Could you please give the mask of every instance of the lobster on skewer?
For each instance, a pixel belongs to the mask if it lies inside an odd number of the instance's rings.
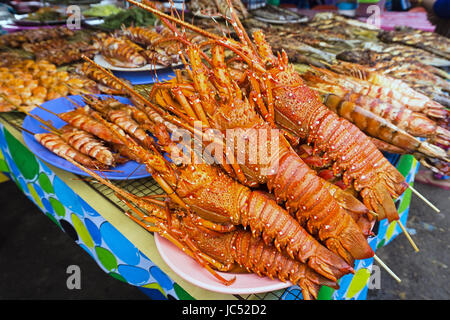
[[[192,45],[186,50],[190,62],[189,71],[192,76],[191,82],[170,82],[155,86],[151,96],[162,93],[162,107],[172,104],[172,100],[167,98],[169,94],[173,94],[173,98],[180,113],[186,111],[187,115],[196,117],[196,113],[201,114],[198,118],[204,125],[222,132],[233,133],[232,147],[228,154],[237,159],[241,157],[236,173],[241,169],[244,176],[240,181],[250,186],[265,185],[273,191],[278,202],[286,202],[286,208],[296,216],[298,221],[330,249],[343,257],[347,261],[369,257],[373,254],[364,236],[369,230],[362,231],[351,217],[330,194],[325,184],[300,158],[290,147],[284,137],[260,116],[256,111],[255,105],[250,102],[257,97],[244,98],[243,94],[227,73],[223,58],[224,51],[222,46],[212,46],[212,76],[208,75],[207,67],[201,63],[198,46]],[[251,156],[254,152],[241,147],[251,140],[261,148],[253,161]],[[189,86],[193,86],[194,92],[190,93]],[[210,83],[207,79],[211,77],[215,78]],[[181,88],[186,88],[186,96]],[[261,152],[262,147],[267,153]],[[347,242],[350,237],[353,242]],[[163,94],[167,89],[169,93]],[[179,76],[180,81],[185,81]]]
[[[134,26],[126,27],[128,28],[123,27],[121,32],[125,37],[146,49],[141,54],[145,56],[149,63],[155,63],[160,65],[167,66],[180,63],[179,53],[179,49],[176,43],[176,40],[170,32],[164,28],[160,31],[143,27]],[[188,35],[190,41],[197,43],[204,39],[195,35]]]
[[[159,147],[168,154],[173,162],[169,163],[160,154],[156,148],[152,148],[153,152],[149,152],[133,140],[117,134],[127,148],[144,163],[155,179],[166,192],[172,201],[184,209],[192,210],[204,219],[205,224],[213,223],[221,224],[223,228],[228,228],[233,225],[241,225],[250,228],[255,235],[260,234],[267,243],[274,243],[275,247],[286,252],[292,257],[307,264],[324,276],[334,280],[353,270],[343,259],[323,246],[303,229],[293,217],[276,203],[271,197],[260,191],[254,191],[234,180],[217,167],[212,166],[204,162],[186,164],[186,157],[181,151],[179,146],[167,139],[168,134],[161,136],[156,131],[151,133],[157,137]],[[166,127],[173,131],[174,126],[154,112],[150,116],[155,125],[159,125],[162,132]],[[109,126],[111,125],[97,114],[98,120]],[[135,96],[141,96],[135,91]],[[182,145],[183,149],[190,147]]]
[[[85,168],[69,158],[72,163],[116,192],[116,196],[128,205],[133,213],[126,212],[128,217],[150,232],[156,232],[172,243],[202,266],[224,285],[232,285],[236,279],[236,275],[230,279],[225,279],[222,273],[235,273],[250,272],[262,277],[266,276],[299,285],[304,299],[309,300],[317,298],[320,287],[324,285],[338,290],[339,286],[335,280],[331,280],[318,273],[307,265],[291,257],[271,243],[267,243],[262,237],[240,227],[225,228],[221,225],[203,219],[189,210],[185,210],[173,204],[169,205],[165,201],[139,198],[119,188],[94,172]],[[164,194],[160,197],[168,196]]]
[[[247,64],[247,73],[250,85],[264,104],[259,104],[262,113],[267,120],[275,119],[278,125],[292,135],[314,144],[315,149],[324,152],[326,156],[334,161],[333,167],[337,173],[342,170],[345,184],[353,183],[354,187],[359,193],[368,209],[377,212],[379,219],[387,218],[391,221],[400,219],[392,199],[400,196],[408,186],[404,178],[387,160],[366,135],[348,121],[339,117],[320,102],[320,97],[304,83],[301,77],[288,62],[287,56],[283,53],[276,58],[264,38],[264,34],[260,31],[256,31],[253,35],[255,43],[251,42],[229,2],[232,24],[241,42],[211,34],[190,24],[145,5],[132,0],[127,0],[131,3],[155,14],[168,26],[173,22],[200,34],[229,49],[235,53],[237,57]]]

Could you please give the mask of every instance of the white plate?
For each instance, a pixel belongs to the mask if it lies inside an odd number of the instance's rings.
[[[228,294],[251,294],[267,292],[284,289],[293,285],[289,282],[283,282],[279,280],[273,280],[268,277],[261,277],[252,273],[229,273],[217,272],[224,278],[228,280],[236,277],[235,282],[228,286],[223,284],[197,262],[169,241],[155,233],[155,242],[161,256],[168,266],[179,276],[189,282],[201,288],[216,292]]]
[[[104,58],[101,54],[97,54],[94,58],[94,62],[107,69],[109,69],[115,71],[128,71],[132,72],[141,71],[150,71],[169,68],[177,66],[181,65],[180,64],[176,64],[171,66],[167,66],[148,64],[144,66],[137,68],[129,68],[119,67],[112,65],[107,61]]]

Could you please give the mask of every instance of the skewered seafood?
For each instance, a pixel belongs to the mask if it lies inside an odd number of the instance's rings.
[[[59,135],[52,133],[39,133],[34,135],[35,139],[45,147],[52,152],[63,158],[68,158],[72,159],[78,163],[80,163],[87,167],[97,169],[102,169],[106,167],[105,165],[98,161],[91,158],[72,147],[63,139]]]
[[[138,198],[117,187],[94,172],[87,170],[69,158],[72,163],[115,191],[119,198],[127,204],[134,214],[126,213],[130,218],[150,232],[156,232],[171,242],[205,268],[219,281],[225,285],[230,285],[235,281],[235,277],[229,280],[218,274],[216,270],[223,272],[253,272],[260,276],[267,276],[300,285],[304,299],[308,300],[317,298],[318,291],[322,285],[334,288],[339,288],[337,283],[322,276],[306,265],[281,252],[272,244],[266,242],[263,238],[241,228],[225,228],[221,225],[206,221],[189,211],[184,211],[178,208],[171,208],[161,201]]]
[[[115,37],[109,37],[100,44],[101,48],[101,52],[104,58],[111,64],[119,67],[136,68],[144,66],[147,62],[146,58],[142,54],[141,56],[142,49],[132,42],[128,40]]]
[[[88,63],[83,63],[77,66],[76,65],[74,72],[78,74],[88,78],[95,82],[98,89],[100,91],[103,93],[112,95],[121,94],[122,91],[120,85],[114,82],[111,82],[109,78],[105,76],[95,68],[91,67]],[[96,93],[95,90],[90,90],[90,93]],[[125,82],[129,82],[128,80],[124,80]]]
[[[146,58],[149,63],[154,63],[165,66],[169,66],[179,62],[178,51],[170,37],[166,37],[163,32],[141,27],[130,27],[122,29],[123,35],[128,39],[146,48],[140,53]]]
[[[60,136],[71,146],[82,153],[89,156],[94,159],[98,161],[108,167],[115,167],[117,157],[105,146],[103,142],[99,140],[89,133],[71,126],[67,125],[60,129],[61,134]]]
[[[448,97],[447,93],[450,89],[448,81],[449,76],[446,72],[432,65],[427,65],[433,62],[445,66],[450,64],[450,62],[445,60],[440,62],[435,59],[424,57],[415,49],[410,53],[402,50],[398,53],[393,52],[392,50],[379,52],[367,49],[361,50],[353,50],[349,51],[344,51],[338,54],[336,58],[344,61],[359,64],[386,75],[392,77],[402,80],[415,90],[420,92],[437,101],[441,97]]]
[[[229,16],[227,1],[223,0],[206,1],[204,0],[191,0],[188,5],[190,10],[195,14],[205,16],[211,16],[209,15],[215,16],[219,14],[223,16]],[[247,18],[249,14],[246,8],[240,0],[232,0],[232,1],[236,8],[241,18]]]
[[[384,119],[352,102],[341,99],[335,95],[330,94],[325,97],[324,104],[341,116],[351,121],[370,136],[377,138],[395,146],[402,148],[410,153],[419,152],[431,158],[437,158],[446,161],[450,161],[446,151],[436,146],[423,142],[407,133]]]
[[[240,39],[239,43],[232,40],[210,34],[189,24],[134,1],[129,2],[142,7],[163,19],[174,22],[213,40],[231,50],[248,65],[249,70],[248,75],[254,74],[258,81],[254,84],[261,87],[267,101],[267,110],[275,109],[277,117],[277,123],[287,131],[295,136],[306,139],[315,145],[315,149],[323,151],[335,162],[334,167],[336,171],[343,170],[344,183],[348,184],[352,181],[355,188],[360,194],[369,209],[377,212],[379,220],[387,217],[390,222],[399,218],[392,199],[401,195],[407,187],[404,177],[393,167],[370,140],[356,127],[347,121],[340,118],[322,104],[319,97],[304,84],[299,74],[294,71],[293,67],[288,65],[287,57],[284,53],[277,59],[273,54],[271,48],[264,39],[262,32],[255,32],[253,36],[257,45],[251,42],[236,15],[230,10],[233,21],[233,26]],[[256,86],[252,85],[256,93],[262,93]],[[303,108],[296,108],[299,104]],[[270,118],[270,111],[266,116]]]
[[[212,46],[212,76],[208,74],[208,68],[201,63],[199,49],[193,44],[187,50],[192,77],[191,81],[196,93],[184,96],[180,89],[190,85],[190,83],[174,83],[171,92],[179,105],[180,111],[190,109],[189,102],[194,106],[195,111],[204,110],[204,116],[197,118],[212,128],[223,131],[233,129],[234,134],[231,152],[238,159],[243,151],[240,142],[245,141],[257,141],[262,148],[266,148],[267,155],[260,153],[256,161],[252,161],[250,155],[252,151],[246,150],[245,155],[239,164],[245,177],[240,179],[243,183],[253,186],[260,184],[267,185],[270,191],[274,191],[277,201],[286,203],[287,207],[308,230],[322,241],[332,250],[344,257],[347,261],[370,256],[371,250],[355,222],[335,200],[324,186],[324,182],[308,167],[288,145],[278,131],[271,132],[272,127],[267,123],[256,113],[255,104],[248,103],[257,99],[256,93],[245,101],[239,89],[233,90],[236,86],[228,75],[225,67],[223,46]],[[221,90],[226,90],[221,96],[224,101],[214,98],[220,94]],[[350,233],[354,243],[345,243]],[[211,76],[215,78],[210,84],[207,80]],[[165,100],[164,106],[171,103],[171,100]],[[195,113],[188,113],[189,117],[196,116]],[[163,84],[164,89],[168,84]],[[341,229],[339,233],[334,232]]]
[[[69,42],[66,38],[57,38],[34,43],[24,44],[22,47],[27,51],[33,53],[35,56],[36,60],[46,60],[58,66],[81,60],[83,55],[90,57],[93,57],[97,50],[94,46],[85,41],[73,41]]]
[[[119,127],[125,132],[129,135],[134,138],[142,144],[147,148],[151,148],[153,144],[152,140],[143,128],[140,127],[139,123],[134,120],[131,114],[126,111],[127,107],[119,103],[113,98],[105,99],[100,99],[93,96],[84,96],[83,99],[90,107],[103,115],[107,119],[111,122],[115,124]]]
[[[63,113],[57,115],[66,122],[74,127],[90,133],[106,142],[118,144],[122,144],[121,140],[116,138],[110,130],[90,116],[89,112],[81,108],[75,108],[77,109]],[[125,133],[121,130],[119,131],[125,135]]]
[[[318,272],[327,277],[334,280],[351,270],[344,260],[321,245],[304,230],[293,217],[280,207],[276,203],[272,198],[260,191],[253,191],[226,175],[219,169],[205,163],[180,165],[169,163],[157,154],[151,154],[134,141],[118,134],[124,144],[144,163],[155,179],[168,194],[174,202],[182,207],[191,209],[203,218],[212,222],[222,224],[222,227],[232,224],[237,225],[249,226],[254,234],[262,234],[263,239],[268,243],[274,241],[276,247],[285,250],[290,256],[307,263]],[[179,146],[169,140],[166,145],[160,145],[166,153],[171,155],[173,161],[179,163],[174,156],[180,154]],[[164,125],[165,121],[156,115],[151,118],[161,125]],[[105,126],[110,126],[104,119]],[[159,141],[165,141],[157,137]]]
[[[421,113],[415,112],[398,103],[392,102],[392,98],[383,97],[383,99],[375,98],[358,93],[353,92],[345,87],[333,81],[334,78],[337,82],[338,75],[323,69],[314,68],[314,70],[306,72],[302,76],[307,82],[309,86],[323,92],[332,93],[337,95],[348,101],[353,102],[359,106],[383,118],[414,136],[429,138],[432,143],[437,143],[446,146],[450,144],[450,132],[436,124],[436,122],[430,119]]]
[[[134,27],[132,26],[127,28],[123,28],[119,35],[122,35],[133,42],[141,46],[145,49],[141,54],[145,56],[149,63],[155,63],[160,65],[167,66],[180,63],[181,61],[179,55],[179,49],[170,31],[166,28],[156,28]],[[185,33],[186,36],[191,42],[196,43],[203,41],[203,38],[197,35],[190,33]]]
[[[0,46],[18,47],[25,43],[33,43],[55,38],[74,36],[74,32],[65,26],[60,27],[52,28],[41,28],[29,30],[20,31],[12,33],[8,33],[0,36]]]
[[[342,81],[349,86],[352,85],[354,90],[363,94],[378,98],[392,98],[412,110],[417,112],[421,112],[431,117],[439,119],[446,119],[448,116],[448,111],[440,104],[434,101],[428,97],[414,90],[404,82],[368,69],[360,65],[350,64],[344,62],[340,62],[339,66],[334,66],[334,70],[340,73],[348,75],[354,79],[347,77]],[[344,78],[341,75],[340,79]],[[358,81],[353,80],[358,79]]]

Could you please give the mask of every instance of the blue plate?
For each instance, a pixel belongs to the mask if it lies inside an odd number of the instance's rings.
[[[118,77],[125,79],[129,81],[134,85],[151,84],[155,83],[158,79],[160,83],[161,82],[167,81],[175,77],[175,74],[172,67],[156,70],[156,77],[155,75],[155,71],[116,71],[112,70],[113,73]]]
[[[23,135],[24,141],[28,148],[37,156],[44,161],[56,167],[79,175],[90,176],[71,163],[50,151],[39,143],[32,135],[27,132],[23,131]],[[134,161],[129,161],[112,168],[121,172],[101,172],[102,175],[111,180],[121,180],[142,178],[152,176],[147,171],[144,165],[140,165]],[[42,107],[58,114],[75,109],[75,107],[71,102],[64,98],[59,98],[54,100],[48,101],[42,104]],[[56,116],[36,107],[31,113],[45,120],[50,120],[56,128],[60,128],[67,123]],[[42,128],[40,122],[29,116],[25,117],[22,127],[34,133],[43,133],[48,131]],[[80,96],[69,96],[70,99],[81,105],[84,105]],[[131,104],[130,100],[122,97],[113,97],[123,103]],[[100,97],[107,97],[104,95],[97,95]]]

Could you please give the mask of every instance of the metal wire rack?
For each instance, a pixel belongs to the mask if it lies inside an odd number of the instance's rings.
[[[143,197],[153,195],[160,195],[165,194],[163,190],[152,177],[147,178],[124,180],[112,180],[111,183],[138,197]],[[112,189],[98,182],[94,179],[81,176],[77,177],[85,183],[85,184],[106,199],[120,210],[125,211],[129,211],[127,205],[117,197]],[[285,289],[275,291],[257,294],[241,295],[233,295],[240,300],[279,300],[286,294],[287,290]],[[17,112],[10,112],[8,113],[1,113],[0,117],[19,131],[21,130],[23,122],[26,116],[25,114]],[[301,299],[300,291],[289,291],[290,299]],[[138,218],[136,214],[133,215]]]

